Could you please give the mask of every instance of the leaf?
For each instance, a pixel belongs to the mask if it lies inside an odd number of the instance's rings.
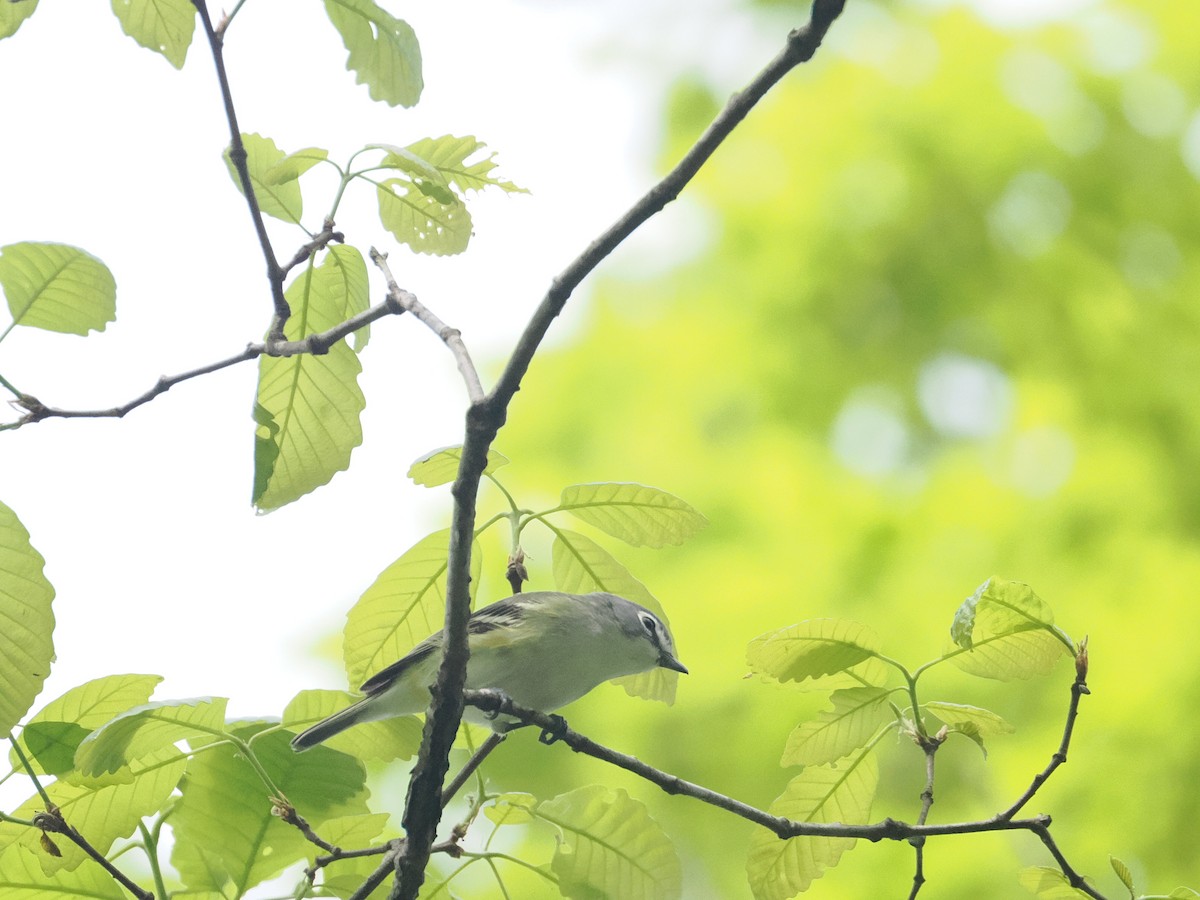
[[[183,700],[154,702],[135,707],[119,715],[89,735],[81,744],[75,758],[76,767],[84,777],[97,777],[116,772],[136,760],[186,739],[201,735],[222,735],[225,731],[225,698],[208,697]]]
[[[984,740],[1003,734],[1013,733],[1016,729],[1000,716],[988,710],[972,706],[936,701],[932,701],[922,705],[923,710],[930,713],[947,725],[950,732],[960,733],[974,741],[984,753],[985,759],[987,754]]]
[[[1074,654],[1074,645],[1066,635],[1053,624],[1053,612],[1027,585],[994,577],[981,585],[972,596],[967,598],[956,612],[951,629],[952,640],[961,650],[946,655],[956,666],[972,675],[1000,680],[1008,680],[1048,673],[1059,657],[1067,653]]]
[[[1132,874],[1127,865],[1121,860],[1110,854],[1109,858],[1111,867],[1130,893],[1131,897],[1137,897]]]
[[[184,758],[178,750],[172,747],[148,755],[123,772],[121,780],[95,785],[58,780],[44,787],[51,801],[61,810],[65,820],[80,832],[100,853],[106,853],[117,839],[131,834],[143,818],[154,814],[163,808],[178,784],[184,770]],[[10,856],[21,851],[4,852],[12,843],[19,843],[36,854],[43,871],[48,875],[63,869],[70,871],[84,864],[84,869],[93,866],[90,858],[71,841],[56,840],[62,856],[52,857],[40,851],[38,830],[0,822],[0,864]],[[36,793],[10,814],[28,820],[47,805]]]
[[[1200,892],[1188,887],[1181,886],[1174,889],[1168,896],[1168,900],[1197,900],[1200,896]]]
[[[423,86],[421,52],[415,33],[407,23],[390,15],[370,0],[325,0],[325,7],[331,21],[340,34],[348,52],[347,68],[356,72],[358,84],[366,84],[372,100],[381,100],[391,105],[414,106],[419,100]]]
[[[471,216],[463,202],[453,195],[432,196],[414,182],[398,179],[388,179],[376,185],[381,223],[399,241],[408,245],[416,252],[434,255],[454,255],[465,251],[473,232]]]
[[[362,367],[353,349],[344,341],[338,341],[324,355],[302,354],[284,358],[261,356],[256,411],[255,490],[252,500],[260,511],[278,508],[327,483],[336,472],[348,468],[352,450],[362,442],[361,417],[366,401],[357,382]],[[347,246],[331,247],[320,266],[311,265],[289,287],[285,295],[293,311],[285,329],[287,338],[294,341],[313,333],[325,331],[366,308],[369,301],[365,262],[357,249]]]
[[[562,834],[550,866],[559,880],[559,890],[568,898],[618,897],[622,900],[665,900],[682,896],[682,877],[679,859],[669,839],[639,801],[633,799],[623,790],[590,785],[556,797],[536,806],[537,817],[556,826]]]
[[[6,2],[0,4],[0,39],[6,38],[14,34],[25,20],[33,14],[38,4],[38,0],[25,0],[25,2],[15,3]]]
[[[552,528],[556,536],[552,549],[552,570],[556,588],[567,593],[611,592],[641,605],[657,615],[669,627],[669,621],[661,605],[645,586],[608,552],[584,535],[559,528]],[[647,672],[615,679],[613,683],[621,685],[630,696],[661,701],[669,705],[674,703],[679,674],[673,671],[657,667]]]
[[[443,135],[437,138],[424,138],[403,148],[377,145],[390,151],[382,164],[415,176],[454,186],[461,191],[478,191],[491,186],[509,193],[528,192],[509,181],[493,178],[490,174],[497,166],[494,152],[471,164],[465,161],[487,147],[473,136]]]
[[[110,875],[97,865],[83,865],[72,871],[60,870],[49,876],[42,871],[38,861],[45,854],[14,851],[0,855],[0,895],[7,900],[85,900],[128,900],[128,894]]]
[[[568,486],[561,492],[560,507],[580,519],[608,534],[635,546],[661,547],[680,544],[707,526],[706,518],[680,498],[656,488],[634,483],[594,483]]]
[[[449,483],[456,479],[463,445],[454,445],[432,451],[413,462],[406,475],[418,486],[433,487]],[[509,463],[508,459],[497,451],[489,448],[484,474],[488,474]]]
[[[420,540],[381,573],[348,613],[343,642],[345,665],[351,685],[360,685],[371,675],[401,658],[419,642],[442,628],[445,614],[445,593],[450,531],[446,529],[431,534]],[[481,567],[481,552],[476,544],[471,553],[471,590],[478,584]]]
[[[416,755],[422,736],[422,724],[416,716],[402,716],[360,724],[322,742],[322,746],[343,752],[364,760],[382,760],[409,759]],[[351,704],[357,697],[344,691],[306,690],[299,693],[285,708],[282,725],[297,733]]]
[[[116,281],[103,262],[79,248],[57,243],[22,242],[0,248],[0,280],[14,324],[57,332],[84,335],[91,331],[104,331],[107,323],[115,320]]]
[[[318,163],[328,158],[328,150],[312,147],[291,153],[286,156],[278,163],[267,169],[263,174],[264,182],[273,185],[283,184],[295,180]]]
[[[878,781],[878,767],[873,751],[868,748],[829,766],[810,766],[788,784],[784,791],[769,807],[769,813],[798,822],[860,824],[867,822]],[[782,840],[762,826],[756,826],[751,836],[747,867],[750,886],[756,900],[786,900],[802,892],[828,868],[837,865],[842,854],[855,846],[852,838],[804,836]]]
[[[780,681],[801,681],[844,671],[878,655],[879,639],[872,630],[854,621],[843,619],[813,619],[761,635],[752,640],[747,649],[747,661],[754,673],[766,675]]]
[[[1038,866],[1022,869],[1019,878],[1020,885],[1044,900],[1073,900],[1089,896],[1083,891],[1073,888],[1061,871],[1049,867]]]
[[[123,31],[141,46],[161,54],[177,69],[182,69],[194,32],[196,9],[191,0],[112,0],[112,9],[121,24]]]
[[[29,534],[11,509],[0,502],[0,619],[4,624],[0,631],[0,729],[0,735],[9,733],[28,711],[42,687],[54,658],[52,635],[55,622],[51,606],[55,591],[43,574],[44,559],[31,545]]]
[[[879,723],[889,713],[888,702],[891,691],[876,687],[861,687],[835,691],[831,695],[832,709],[823,711],[813,720],[800,724],[789,734],[780,765],[821,765],[837,761],[865,744],[876,733]]]
[[[156,685],[163,679],[159,675],[131,675],[104,676],[71,689],[45,706],[27,721],[18,740],[34,756],[36,772],[59,775],[73,767],[73,757],[78,745],[87,734],[129,708],[147,703]],[[9,759],[15,769],[19,764],[15,751],[10,750]],[[54,767],[46,767],[49,761]]]
[[[206,749],[189,760],[181,797],[170,819],[175,838],[171,859],[186,886],[192,890],[219,890],[231,881],[237,896],[307,856],[312,846],[298,829],[274,815],[265,785],[244,758],[231,746],[223,745]],[[276,732],[253,742],[254,755],[276,785],[318,832],[326,818],[367,814],[364,767],[347,755],[331,751],[296,754],[291,751],[286,733]]]
[[[273,175],[289,156],[275,145],[274,140],[255,133],[244,133],[240,136],[248,157],[246,162],[252,188],[261,212],[290,223],[299,224],[303,210],[301,191],[297,179],[275,181]],[[236,186],[244,194],[244,189],[228,148],[223,155],[230,174]]]
[[[483,811],[487,818],[498,825],[515,824],[527,824],[535,819],[535,809],[538,804],[537,798],[527,793],[503,793],[493,797],[491,805],[484,807]]]

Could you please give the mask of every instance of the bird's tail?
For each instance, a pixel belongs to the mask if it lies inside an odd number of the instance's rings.
[[[300,753],[359,723],[373,719],[364,705],[369,698],[365,698],[317,723],[294,738],[291,743],[293,750]]]

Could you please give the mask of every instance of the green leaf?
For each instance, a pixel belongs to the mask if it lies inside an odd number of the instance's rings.
[[[670,839],[648,814],[644,805],[633,799],[622,789],[611,790],[600,785],[590,785],[559,796],[536,806],[537,817],[556,826],[562,835],[551,863],[563,896],[573,898],[619,897],[623,900],[665,900],[682,896],[682,879],[680,862]]]
[[[484,807],[483,811],[487,818],[498,825],[515,824],[527,824],[535,819],[535,809],[538,804],[537,798],[527,793],[504,793],[492,798],[491,805]]]
[[[44,787],[51,801],[60,808],[65,819],[75,828],[101,853],[106,853],[117,839],[131,834],[143,818],[154,814],[163,808],[178,784],[184,770],[184,758],[178,750],[172,747],[148,755],[124,771],[121,781],[94,785],[59,780]],[[51,874],[61,869],[73,870],[86,862],[85,869],[94,864],[76,845],[66,840],[56,841],[63,856],[55,858],[40,851],[38,844],[40,833],[35,829],[0,822],[0,863],[18,851],[4,852],[12,843],[19,843],[37,856],[45,873]],[[19,818],[30,819],[38,811],[45,809],[45,801],[36,793],[11,814]]]
[[[1197,900],[1200,896],[1200,892],[1188,887],[1181,886],[1174,889],[1168,896],[1168,900]]]
[[[307,857],[312,846],[299,831],[273,814],[264,783],[235,748],[225,745],[206,749],[189,760],[181,797],[170,820],[176,838],[171,859],[189,890],[219,890],[231,881],[236,897],[297,861]],[[356,759],[331,751],[296,754],[290,750],[288,734],[276,731],[251,744],[258,761],[278,787],[318,832],[327,818],[366,814],[365,770]]]
[[[761,635],[752,640],[747,649],[747,660],[753,672],[771,677],[780,681],[796,681],[839,673],[878,655],[879,639],[872,630],[854,621],[842,619],[813,619]]]
[[[328,159],[328,151],[320,148],[312,147],[291,153],[286,156],[278,163],[267,169],[263,174],[264,182],[274,185],[283,184],[294,180],[320,162]]]
[[[6,38],[14,34],[25,20],[32,15],[38,4],[38,0],[25,0],[25,2],[15,3],[8,2],[0,4],[0,39]]]
[[[1019,878],[1019,884],[1044,900],[1073,900],[1089,896],[1083,891],[1073,888],[1061,871],[1049,867],[1038,866],[1022,869]]]
[[[0,280],[14,324],[85,336],[90,331],[103,331],[108,323],[115,319],[116,281],[103,262],[79,248],[53,243],[22,242],[0,248]]]
[[[584,593],[602,591],[616,594],[647,608],[669,625],[669,621],[661,605],[645,586],[608,552],[586,536],[549,525],[556,535],[552,548],[552,571],[556,588],[567,593]],[[674,702],[679,674],[673,671],[657,667],[647,672],[615,679],[613,683],[621,685],[629,695],[663,702],[669,705]]]
[[[52,635],[55,622],[51,606],[55,592],[43,573],[44,560],[31,544],[29,534],[11,509],[0,502],[0,620],[6,624],[0,629],[0,729],[0,735],[8,733],[28,711],[41,689],[54,657]]]
[[[1127,865],[1121,860],[1110,854],[1109,858],[1111,867],[1118,877],[1129,891],[1131,897],[1136,897],[1136,892],[1133,877],[1131,872]]]
[[[97,865],[81,866],[73,871],[60,870],[49,876],[41,870],[38,860],[46,856],[44,852],[14,852],[0,854],[0,895],[7,900],[109,900],[128,900],[128,894],[110,875]],[[9,4],[5,2],[0,7],[0,11]],[[4,19],[0,13],[0,23]]]
[[[347,753],[360,759],[388,761],[413,758],[419,748],[423,726],[416,716],[402,716],[360,724],[323,742],[322,746]],[[296,733],[348,706],[359,697],[342,691],[306,690],[299,693],[285,708],[282,725]]]
[[[395,168],[417,177],[430,179],[437,183],[452,185],[462,191],[477,191],[493,186],[509,193],[527,191],[506,180],[494,178],[490,174],[497,166],[494,152],[475,162],[466,161],[487,146],[472,136],[443,135],[437,138],[425,138],[403,148],[386,145],[374,145],[390,151],[383,161],[384,166]]]
[[[421,52],[415,33],[407,23],[393,17],[370,0],[325,0],[325,7],[331,21],[339,32],[348,51],[347,68],[357,73],[357,83],[367,85],[371,99],[381,100],[391,105],[414,106],[419,100],[423,86]]]
[[[74,687],[46,705],[27,721],[18,740],[35,759],[35,772],[61,775],[72,767],[75,750],[86,735],[124,711],[147,702],[157,684],[162,680],[161,676],[128,674],[105,676]],[[9,759],[14,768],[19,764],[15,751],[10,750]],[[53,769],[45,767],[52,760]]]
[[[136,41],[140,46],[161,54],[177,69],[182,69],[194,32],[196,9],[191,0],[112,0],[112,8],[125,33]]]
[[[406,475],[416,484],[427,487],[434,487],[452,482],[456,478],[461,457],[462,445],[454,445],[432,451],[413,462]],[[508,459],[497,451],[489,448],[484,474],[488,474],[509,463]]]
[[[808,767],[788,784],[784,791],[768,808],[770,813],[798,822],[860,824],[867,823],[878,780],[877,762],[872,750],[863,750],[832,765]],[[855,840],[851,838],[804,836],[782,840],[761,826],[754,828],[750,842],[747,871],[752,892],[757,900],[786,900],[802,892],[828,868],[837,865],[842,854],[854,846]]]
[[[450,531],[446,529],[427,535],[383,571],[348,613],[343,642],[344,661],[350,682],[357,687],[371,675],[402,657],[420,641],[442,628],[445,614],[445,593]],[[478,584],[483,556],[476,544],[471,553],[471,590]]]
[[[1014,732],[1015,728],[1000,716],[988,710],[973,706],[937,701],[932,701],[922,705],[923,710],[933,715],[948,726],[948,731],[962,734],[976,743],[984,753],[985,759],[987,754],[984,740],[1000,735]]]
[[[612,536],[635,546],[661,547],[680,544],[707,526],[705,517],[680,498],[656,488],[634,483],[593,483],[568,486],[561,492],[560,507],[580,519]]]
[[[222,735],[225,731],[225,716],[226,698],[207,698],[151,702],[126,711],[93,732],[81,744],[75,758],[76,767],[84,777],[99,777],[116,772],[136,760],[186,739],[202,735]]]
[[[336,472],[348,468],[352,450],[362,442],[361,417],[366,401],[357,382],[362,367],[353,349],[344,341],[338,341],[324,355],[300,354],[287,358],[261,356],[256,411],[254,504],[261,510],[276,509],[327,483]],[[365,262],[357,249],[347,246],[331,247],[320,266],[311,265],[290,285],[285,295],[293,311],[284,330],[289,341],[331,328],[366,308],[369,302]]]
[[[823,711],[813,720],[800,724],[789,735],[781,760],[781,765],[820,765],[835,762],[867,743],[876,732],[879,724],[889,713],[888,701],[891,691],[876,687],[860,687],[832,692],[830,697],[832,709]]]
[[[472,219],[466,207],[457,197],[433,196],[412,182],[399,179],[388,179],[376,185],[380,218],[383,225],[399,241],[408,245],[416,252],[434,255],[453,255],[465,251],[472,234]]]
[[[360,813],[327,818],[321,822],[321,837],[333,845],[347,849],[365,847],[385,832],[390,818],[389,813]],[[309,845],[309,858],[321,855],[324,851],[315,845]]]
[[[297,179],[274,181],[274,174],[288,157],[286,153],[277,147],[272,139],[253,133],[244,133],[240,136],[247,155],[247,167],[252,187],[261,212],[290,223],[299,224],[303,210],[301,190]],[[244,195],[244,189],[228,148],[223,155],[230,174],[236,186]]]
[[[967,598],[956,612],[951,629],[952,640],[961,650],[946,655],[957,667],[971,674],[1001,681],[1047,674],[1061,655],[1074,653],[1074,643],[1053,624],[1053,613],[1028,585],[993,577],[981,585],[972,596]]]

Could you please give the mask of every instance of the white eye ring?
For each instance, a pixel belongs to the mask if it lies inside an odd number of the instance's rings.
[[[647,633],[653,638],[657,639],[657,629],[655,620],[651,616],[643,614],[639,617],[642,624]]]

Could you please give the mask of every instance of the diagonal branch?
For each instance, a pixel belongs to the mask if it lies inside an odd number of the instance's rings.
[[[454,499],[447,579],[443,654],[418,757],[410,781],[403,822],[408,842],[396,860],[396,881],[389,900],[414,900],[419,892],[442,809],[438,801],[462,710],[462,694],[468,657],[467,620],[469,615],[470,551],[474,527],[476,498],[489,447],[507,418],[508,407],[548,329],[580,282],[637,228],[675,198],[761,98],[793,68],[813,57],[828,29],[843,10],[845,0],[814,0],[809,23],[791,32],[783,50],[752,81],[744,91],[735,95],[677,166],[579,256],[554,281],[524,330],[493,392],[469,406],[458,474],[451,491]]]

